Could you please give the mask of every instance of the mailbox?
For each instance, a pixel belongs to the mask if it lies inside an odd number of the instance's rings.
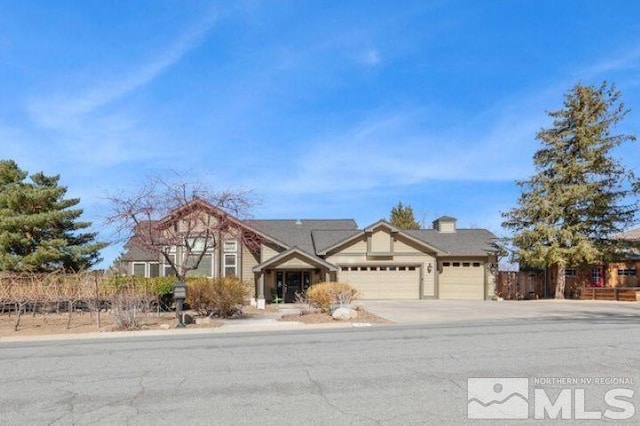
[[[185,283],[183,282],[177,282],[174,287],[174,292],[173,294],[174,300],[185,300],[187,297],[187,287]]]
[[[187,287],[185,283],[180,281],[174,285],[174,289],[173,296],[176,303],[176,314],[178,322],[176,328],[184,328],[185,326],[184,320],[183,305],[184,300],[187,298]]]

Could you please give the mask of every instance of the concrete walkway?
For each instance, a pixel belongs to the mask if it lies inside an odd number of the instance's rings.
[[[561,301],[551,300],[523,301],[456,301],[434,300],[367,300],[359,302],[365,309],[374,314],[399,324],[444,323],[459,321],[514,319],[534,318],[538,319],[581,318],[626,318],[633,320],[640,321],[640,303],[566,300]]]

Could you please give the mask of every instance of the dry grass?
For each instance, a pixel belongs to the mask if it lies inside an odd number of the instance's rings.
[[[68,314],[64,313],[58,314],[38,314],[34,316],[30,314],[23,315],[20,321],[19,331],[14,331],[15,315],[0,314],[0,337],[17,336],[49,335],[56,334],[102,332],[115,331],[114,321],[112,315],[107,313],[101,313],[101,326],[98,330],[94,316],[87,312],[72,313],[70,326],[67,330]],[[175,313],[171,312],[163,312],[159,314],[151,314],[142,318],[142,324],[141,329],[146,330],[161,329],[164,323],[173,329],[177,323]],[[187,328],[202,328],[221,327],[222,321],[213,320],[207,324],[189,324]],[[195,313],[189,312],[195,317]]]

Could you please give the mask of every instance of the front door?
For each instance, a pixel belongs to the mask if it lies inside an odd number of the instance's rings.
[[[285,303],[292,303],[296,302],[296,294],[302,295],[310,283],[310,275],[309,271],[279,271],[277,274],[277,280],[278,296],[283,298]]]

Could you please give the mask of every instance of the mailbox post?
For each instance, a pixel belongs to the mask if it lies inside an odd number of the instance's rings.
[[[185,328],[184,320],[183,307],[183,303],[187,296],[187,287],[185,283],[179,280],[174,286],[173,296],[176,303],[176,314],[178,322],[176,328]]]

